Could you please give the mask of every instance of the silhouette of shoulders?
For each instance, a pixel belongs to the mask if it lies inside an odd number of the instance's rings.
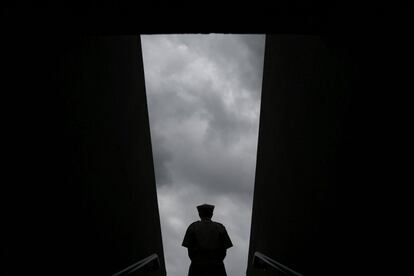
[[[211,220],[200,220],[196,221],[193,221],[195,222],[191,223],[189,227],[192,227],[200,225],[208,224],[215,225],[217,227],[225,228],[225,227],[222,223]]]
[[[223,224],[210,220],[200,220],[194,222],[190,224],[186,232],[182,246],[187,247],[192,247],[194,246],[202,248],[210,248],[208,249],[217,248],[228,248],[233,246],[225,227]]]

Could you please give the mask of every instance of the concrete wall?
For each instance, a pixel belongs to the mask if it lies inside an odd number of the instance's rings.
[[[371,153],[376,144],[370,131],[374,125],[365,124],[371,115],[366,105],[369,94],[364,78],[371,77],[361,73],[363,56],[351,51],[357,49],[361,54],[361,49],[349,47],[351,45],[318,36],[288,35],[268,35],[266,41],[257,163],[253,206],[248,275],[272,275],[272,273],[257,270],[250,266],[254,252],[259,251],[305,275],[344,275],[366,273],[375,269],[378,244],[374,243],[377,236],[373,222],[380,213],[380,204],[374,196],[379,190],[372,181],[374,177],[373,170],[378,162]]]
[[[5,38],[6,46],[4,64],[8,71],[6,81],[3,85],[8,92],[9,114],[14,114],[12,128],[5,136],[18,145],[7,158],[19,168],[13,174],[12,183],[6,194],[6,218],[5,275],[19,275],[23,273],[59,275],[109,275],[153,253],[159,254],[161,259],[161,270],[150,275],[165,275],[165,271],[156,193],[140,40],[138,36],[85,36],[66,34],[26,34],[14,33]]]

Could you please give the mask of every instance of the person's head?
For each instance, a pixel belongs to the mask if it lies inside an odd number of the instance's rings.
[[[201,219],[211,219],[213,215],[214,206],[212,205],[207,204],[204,204],[197,206],[197,208],[199,215]]]

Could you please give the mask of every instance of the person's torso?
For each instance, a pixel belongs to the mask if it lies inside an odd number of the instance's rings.
[[[223,247],[222,240],[222,236],[224,231],[224,227],[219,223],[212,221],[199,221],[195,223],[194,222],[193,226],[194,235],[196,243],[196,247],[201,250],[217,250]]]

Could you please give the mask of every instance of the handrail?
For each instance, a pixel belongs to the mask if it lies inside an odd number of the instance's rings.
[[[151,255],[131,265],[112,275],[113,276],[129,275],[131,273],[137,271],[137,270],[142,268],[152,262],[156,261],[157,269],[159,266],[159,259],[158,255],[154,253],[154,254]]]
[[[282,264],[259,252],[255,252],[253,258],[253,265],[256,266],[260,266],[260,261],[265,263],[269,265],[271,267],[287,275],[303,276],[303,275],[293,270]]]

